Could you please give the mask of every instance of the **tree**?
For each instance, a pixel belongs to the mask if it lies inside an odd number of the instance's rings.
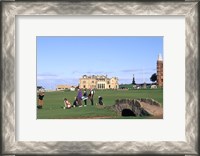
[[[136,85],[135,80],[134,74],[133,73],[132,85]]]
[[[153,74],[152,75],[150,78],[151,81],[153,82],[157,81],[157,74],[155,73]]]

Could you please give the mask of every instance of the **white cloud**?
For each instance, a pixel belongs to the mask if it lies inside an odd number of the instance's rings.
[[[65,78],[59,79],[60,78],[55,79],[49,78],[51,79],[47,78],[46,79],[44,78],[42,79],[37,79],[37,86],[42,86],[47,89],[55,90],[57,85],[65,84],[66,85],[72,85],[77,86],[79,82],[79,79],[72,78],[74,79],[69,78]]]

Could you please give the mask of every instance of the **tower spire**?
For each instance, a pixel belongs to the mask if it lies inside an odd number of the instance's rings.
[[[158,57],[158,61],[163,61],[163,59],[161,53],[159,53]]]

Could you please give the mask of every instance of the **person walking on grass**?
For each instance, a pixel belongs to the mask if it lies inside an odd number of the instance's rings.
[[[94,100],[93,102],[94,95],[94,91],[91,87],[90,92],[88,96],[89,100],[90,98],[91,104],[92,105],[94,105]]]
[[[44,99],[44,89],[40,89],[39,92],[38,99],[38,103],[37,107],[38,109],[42,109],[42,108],[44,104],[43,97]]]
[[[84,106],[87,106],[87,101],[88,97],[87,96],[87,92],[85,88],[83,96]]]
[[[79,107],[82,107],[82,91],[79,87],[77,96],[78,102]]]

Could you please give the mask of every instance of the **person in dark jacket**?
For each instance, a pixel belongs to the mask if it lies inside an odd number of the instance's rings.
[[[98,104],[103,105],[103,99],[100,95],[98,98]]]
[[[73,107],[78,107],[78,100],[76,96],[75,99],[73,103]]]
[[[84,106],[87,106],[87,101],[88,97],[87,96],[87,92],[85,88],[82,99],[84,102]]]
[[[90,93],[89,93],[88,97],[90,100],[91,101],[91,105],[94,105],[94,100],[93,102],[94,94],[94,90],[92,89],[90,89]]]
[[[80,108],[82,105],[82,90],[80,89],[78,89],[77,100],[78,98],[78,104]]]

